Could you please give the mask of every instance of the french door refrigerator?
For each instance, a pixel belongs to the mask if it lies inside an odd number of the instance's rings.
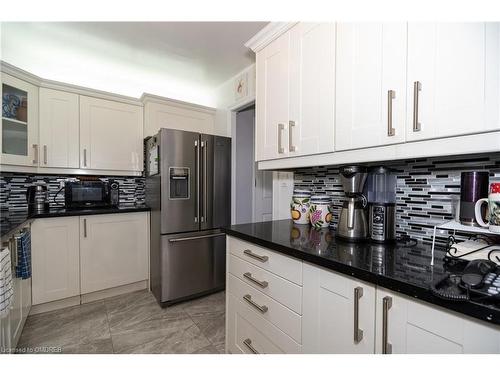
[[[146,202],[151,208],[150,274],[152,291],[161,306],[165,306],[202,295],[225,289],[225,256],[226,248],[225,235],[219,229],[230,224],[231,203],[231,138],[163,128],[156,135],[145,140],[146,180]]]

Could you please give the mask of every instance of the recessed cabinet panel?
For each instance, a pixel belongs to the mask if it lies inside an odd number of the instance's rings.
[[[79,168],[79,95],[45,88],[40,88],[40,167],[47,167],[74,168]]]
[[[335,104],[334,100],[335,86],[335,23],[299,23],[290,30],[290,95],[288,133],[288,148],[289,156],[307,155],[334,151],[334,110]]]
[[[124,171],[143,171],[143,107],[89,97],[80,96],[80,168]]]
[[[499,31],[497,23],[469,23],[408,23],[408,65],[407,140],[411,141],[468,134],[500,129],[500,122],[498,117],[499,97]]]
[[[345,150],[405,142],[406,79],[406,23],[337,23],[336,89],[335,150]]]

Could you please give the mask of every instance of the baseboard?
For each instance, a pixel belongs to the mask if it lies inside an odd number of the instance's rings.
[[[51,302],[35,305],[32,306],[29,315],[34,315],[52,311],[61,309],[78,305],[81,303],[80,296],[71,297]]]

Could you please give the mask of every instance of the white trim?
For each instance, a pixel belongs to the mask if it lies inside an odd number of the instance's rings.
[[[258,161],[258,168],[261,170],[269,170],[288,169],[327,165],[339,165],[349,163],[378,162],[414,158],[444,156],[496,152],[500,152],[500,131],[461,136],[404,143],[402,144],[368,148],[364,149],[334,152],[330,153],[274,160]]]
[[[142,176],[142,171],[131,171],[109,170],[84,169],[72,168],[58,168],[22,166],[2,164],[0,166],[1,172],[29,173],[44,174],[57,174],[80,175],[91,175],[114,176]]]
[[[108,92],[56,81],[44,79],[21,69],[4,61],[1,61],[1,72],[8,74],[37,86],[57,90],[64,91],[81,95],[120,102],[133,105],[142,106],[142,102],[136,98],[126,96]]]
[[[259,51],[265,47],[274,40],[298,23],[299,22],[271,22],[262,29],[243,45],[255,52]]]
[[[174,99],[167,98],[148,93],[144,93],[139,99],[144,105],[148,103],[153,103],[162,104],[195,111],[206,113],[214,115],[216,111],[216,108],[204,106],[197,104],[182,101]]]

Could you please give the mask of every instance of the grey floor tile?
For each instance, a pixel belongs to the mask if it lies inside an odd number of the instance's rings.
[[[217,312],[225,312],[225,292],[218,292],[220,293],[213,294],[180,304],[185,311],[191,316],[205,313],[210,312],[214,313]]]
[[[209,345],[209,346],[202,348],[190,354],[220,354],[218,350],[213,345]]]
[[[113,354],[114,352],[111,338],[104,339],[100,339],[87,342],[82,342],[65,346],[63,349],[63,354]]]
[[[190,315],[193,320],[203,333],[213,345],[217,345],[224,344],[225,340],[225,312],[207,312],[205,313],[199,313]]]
[[[218,345],[215,346],[215,347],[218,351],[221,354],[225,354],[225,343],[222,344]]]

